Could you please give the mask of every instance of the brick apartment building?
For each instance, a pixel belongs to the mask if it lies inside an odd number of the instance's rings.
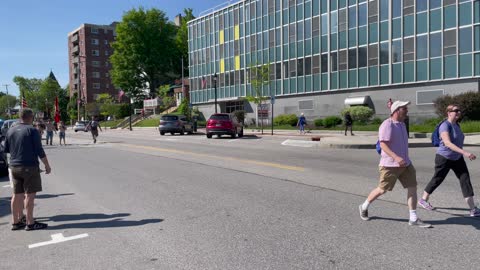
[[[70,97],[79,92],[79,98],[87,103],[95,100],[98,94],[108,93],[115,97],[118,95],[118,90],[114,86],[111,81],[109,72],[111,68],[109,58],[112,54],[113,50],[110,45],[115,39],[115,28],[116,22],[109,25],[105,25],[83,24],[78,28],[68,34],[69,72]]]

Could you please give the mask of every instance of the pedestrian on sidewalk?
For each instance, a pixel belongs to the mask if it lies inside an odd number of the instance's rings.
[[[348,128],[350,128],[350,132],[351,136],[354,136],[353,131],[353,120],[350,114],[351,113],[347,111],[344,116],[345,130],[345,136],[347,136],[347,132]]]
[[[391,107],[391,117],[385,120],[381,125],[379,129],[379,138],[381,149],[381,156],[379,166],[380,178],[378,187],[372,190],[364,203],[359,206],[360,216],[362,220],[369,220],[368,212],[368,208],[371,203],[388,191],[392,191],[398,178],[403,187],[407,189],[407,202],[409,210],[409,225],[425,228],[431,227],[431,225],[424,222],[417,217],[416,209],[417,199],[417,190],[416,171],[409,158],[408,153],[408,139],[404,122],[406,116],[408,112],[409,101],[395,101]]]
[[[47,146],[48,144],[52,145],[53,137],[53,133],[56,132],[55,126],[52,124],[50,119],[48,119],[46,125],[46,129],[47,133],[46,142]]]
[[[93,140],[93,143],[96,143],[98,135],[98,129],[103,132],[102,128],[101,127],[99,122],[98,122],[96,117],[93,117],[93,119],[87,126],[87,127],[91,132]]]
[[[63,138],[64,146],[66,146],[65,136],[66,134],[66,130],[67,128],[63,121],[60,121],[59,126],[59,141],[60,147],[62,144],[62,140]]]
[[[434,208],[428,201],[431,194],[439,187],[446,177],[450,170],[453,170],[459,180],[463,196],[470,209],[469,214],[472,218],[480,216],[480,211],[476,206],[474,200],[474,192],[472,186],[468,169],[464,157],[468,158],[472,161],[476,159],[475,155],[462,149],[465,137],[458,123],[461,118],[461,110],[459,106],[451,104],[447,106],[446,115],[447,113],[447,119],[441,123],[438,130],[440,135],[440,144],[436,151],[435,162],[435,171],[433,177],[427,185],[425,189],[422,197],[419,201],[419,205],[428,210],[434,210]]]
[[[302,112],[297,122],[297,127],[299,127],[299,130],[300,134],[305,134],[305,131],[306,119],[303,112]]]
[[[11,203],[12,219],[12,230],[19,230],[25,228],[27,231],[47,228],[48,224],[35,222],[33,217],[34,201],[37,192],[42,191],[39,163],[39,158],[45,166],[45,171],[48,175],[51,171],[48,160],[41,143],[39,133],[37,129],[33,127],[33,112],[30,108],[25,108],[20,111],[20,124],[10,129],[7,133],[5,143],[5,153],[10,153],[10,162],[11,174],[13,185],[13,194]],[[21,220],[23,213],[23,208],[26,208],[26,223]]]

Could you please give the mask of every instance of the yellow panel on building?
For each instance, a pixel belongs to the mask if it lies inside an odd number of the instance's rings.
[[[224,59],[220,59],[220,73],[224,73],[225,71],[225,66]]]
[[[240,56],[235,56],[235,70],[240,70]]]
[[[220,44],[224,44],[224,30],[220,30],[219,33],[219,42]]]
[[[240,32],[239,25],[235,25],[234,30],[234,38],[235,40],[239,40],[240,36]]]

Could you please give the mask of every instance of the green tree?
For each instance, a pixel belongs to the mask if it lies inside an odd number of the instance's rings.
[[[187,23],[191,20],[196,18],[193,15],[193,11],[190,7],[184,10],[184,14],[182,17],[180,24],[175,40],[178,55],[178,59],[183,59],[184,63],[184,77],[188,77],[189,72],[188,65],[188,28]],[[181,75],[181,70],[179,70],[179,74]]]
[[[183,115],[185,115],[190,121],[191,117],[191,110],[189,106],[189,101],[185,98],[183,98],[181,102],[180,106],[179,106],[177,111]]]
[[[5,95],[7,94],[0,96],[0,116],[4,119],[9,118],[7,111],[8,108],[14,108],[18,103],[18,101],[16,97],[11,95]]]
[[[176,26],[169,22],[164,12],[154,8],[147,10],[143,8],[133,9],[125,13],[121,21],[116,27],[116,40],[112,45],[114,52],[110,59],[112,66],[112,79],[115,86],[120,88],[125,91],[127,96],[136,98],[141,90],[148,87],[150,91],[150,95],[154,95],[158,86],[170,80],[174,65],[178,65],[179,59],[173,59],[176,55],[175,37],[177,30]]]
[[[96,100],[99,106],[99,110],[101,115],[105,117],[105,118],[109,116],[116,116],[118,108],[113,97],[109,94],[107,93],[103,93],[105,94],[99,94]]]
[[[160,86],[157,93],[160,98],[161,98],[162,104],[162,110],[165,110],[175,105],[175,98],[171,95],[170,94],[170,85],[163,85],[161,86]]]
[[[40,111],[39,106],[42,100],[39,97],[39,91],[41,86],[44,82],[44,79],[32,78],[27,78],[20,76],[14,76],[13,81],[17,84],[20,93],[20,97],[25,97],[26,100],[30,108],[34,110],[35,112]]]
[[[259,66],[253,65],[250,66],[250,72],[249,76],[251,85],[253,90],[253,95],[247,95],[246,98],[249,102],[256,104],[256,124],[258,128],[258,107],[265,103],[270,97],[265,95],[263,90],[266,89],[270,82],[270,64],[264,64]],[[262,135],[263,133],[263,117],[261,123]]]
[[[38,110],[43,111],[47,113],[47,117],[53,118],[55,112],[54,109],[55,102],[55,98],[60,96],[64,90],[60,86],[56,80],[49,77],[44,80],[40,86],[39,90],[35,96]],[[59,103],[60,106],[60,100]]]

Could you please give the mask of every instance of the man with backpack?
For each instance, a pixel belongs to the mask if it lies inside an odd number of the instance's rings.
[[[96,139],[98,136],[98,129],[103,132],[103,131],[99,123],[96,118],[95,116],[91,122],[87,125],[87,127],[91,132],[93,140],[93,143],[96,143],[97,140]]]
[[[370,219],[368,215],[368,208],[371,203],[388,191],[392,191],[398,178],[403,187],[407,189],[407,202],[409,210],[409,225],[424,228],[430,228],[431,224],[425,223],[417,217],[416,209],[417,199],[417,190],[416,171],[409,158],[408,151],[408,138],[404,121],[408,112],[409,101],[395,101],[390,108],[391,112],[391,117],[385,120],[381,125],[379,129],[379,143],[381,150],[381,158],[379,164],[380,178],[378,187],[372,190],[364,203],[359,206],[359,210],[361,219],[366,221]]]

